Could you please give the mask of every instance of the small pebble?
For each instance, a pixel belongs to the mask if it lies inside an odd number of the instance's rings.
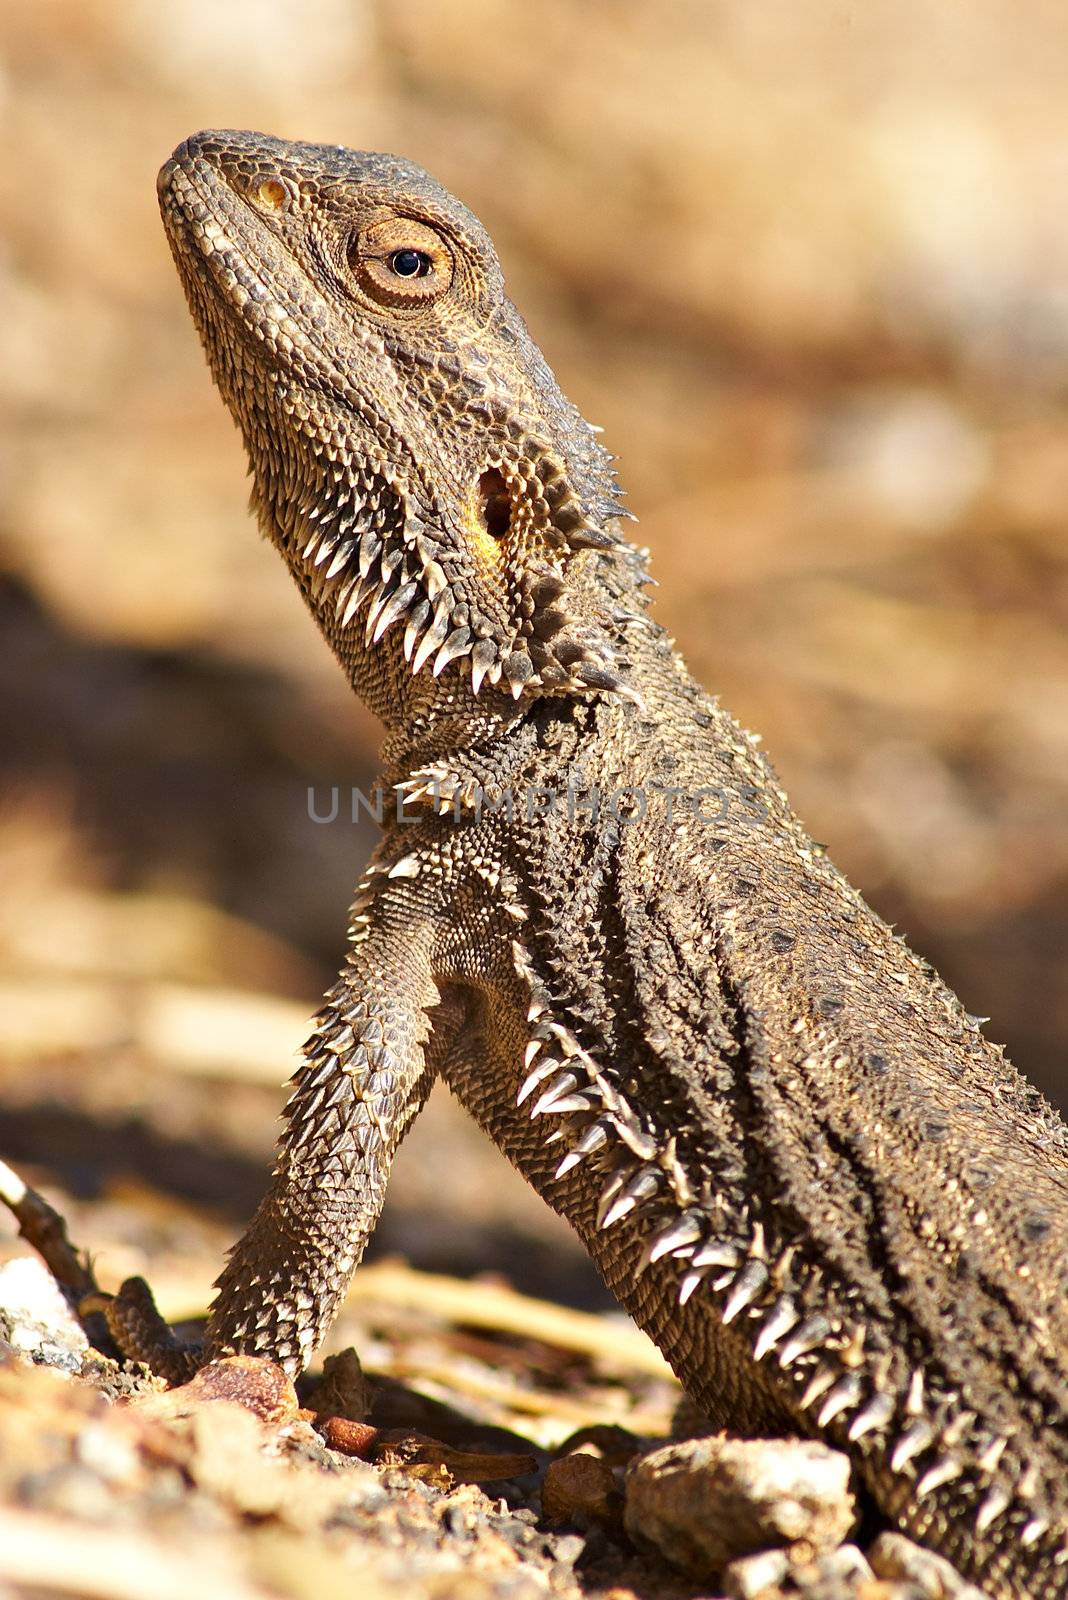
[[[777,1587],[786,1579],[789,1569],[789,1559],[783,1550],[767,1550],[743,1557],[728,1564],[723,1573],[721,1585],[726,1600],[754,1600],[766,1591]]]
[[[580,1451],[554,1460],[547,1468],[542,1489],[542,1508],[544,1520],[552,1527],[570,1526],[583,1527],[592,1524],[619,1526],[622,1508],[622,1502],[613,1469],[597,1456]]]
[[[849,1489],[850,1463],[846,1457],[818,1443],[800,1440],[739,1440],[715,1436],[676,1442],[637,1459],[626,1474],[625,1529],[637,1544],[655,1547],[666,1560],[700,1578],[711,1578],[740,1556],[804,1541],[815,1554],[839,1546],[854,1524],[854,1501]]]
[[[926,1600],[986,1600],[983,1592],[965,1580],[947,1559],[917,1545],[900,1533],[887,1532],[878,1536],[868,1551],[868,1557],[872,1570],[878,1578],[907,1582]]]

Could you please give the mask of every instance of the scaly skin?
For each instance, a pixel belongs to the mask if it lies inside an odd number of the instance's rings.
[[[438,1073],[530,1182],[578,1231],[608,1283],[712,1417],[742,1433],[811,1432],[846,1450],[883,1514],[999,1595],[1041,1600],[1066,1594],[1068,1131],[939,980],[874,914],[805,834],[756,744],[696,684],[644,603],[645,557],[624,540],[611,459],[561,392],[506,297],[492,245],[477,220],[414,165],[398,159],[224,131],[183,143],[159,175],[165,227],[215,379],[247,442],[257,513],[356,690],[386,724],[385,778],[408,807],[404,826],[390,816],[353,908],[350,952],[298,1070],[272,1186],[221,1277],[209,1324],[208,1351],[264,1353],[299,1371],[325,1333],[379,1212],[391,1156]]]

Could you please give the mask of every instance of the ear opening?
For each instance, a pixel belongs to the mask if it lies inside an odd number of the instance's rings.
[[[487,469],[480,474],[478,481],[478,499],[480,514],[487,533],[496,540],[503,540],[510,530],[512,513],[512,503],[506,479],[501,471],[496,467]]]

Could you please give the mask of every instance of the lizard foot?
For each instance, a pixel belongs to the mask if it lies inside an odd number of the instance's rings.
[[[173,1386],[184,1384],[193,1378],[203,1363],[203,1353],[199,1345],[181,1343],[159,1311],[151,1289],[142,1277],[132,1277],[125,1280],[114,1295],[95,1289],[80,1299],[77,1308],[80,1318],[96,1312],[103,1316],[113,1340],[126,1359],[143,1363],[154,1374]]]

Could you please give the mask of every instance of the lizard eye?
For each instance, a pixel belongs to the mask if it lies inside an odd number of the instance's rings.
[[[395,274],[403,278],[425,277],[433,268],[432,258],[427,252],[410,249],[405,249],[394,253],[389,259],[389,264]]]
[[[453,256],[443,238],[427,225],[403,217],[392,217],[369,225],[353,235],[348,244],[348,258],[359,287],[377,303],[393,306],[413,306],[436,299],[449,288],[453,273]]]

